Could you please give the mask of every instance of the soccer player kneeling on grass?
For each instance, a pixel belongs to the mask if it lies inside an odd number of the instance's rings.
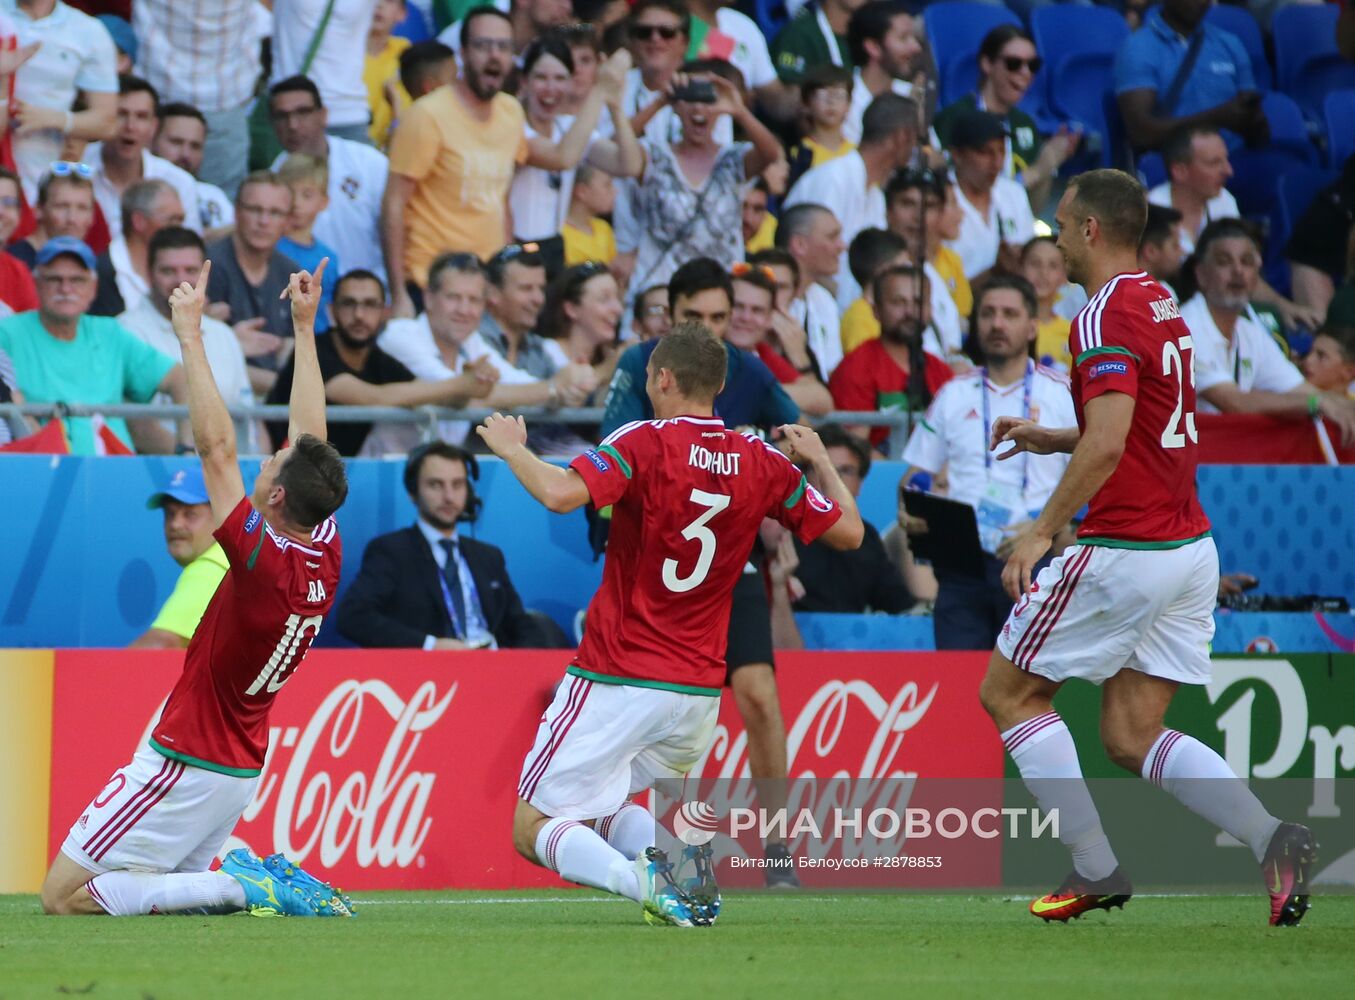
[[[523,764],[513,831],[517,852],[567,879],[636,900],[649,923],[706,927],[720,910],[709,845],[686,848],[676,868],[655,845],[655,818],[629,798],[664,778],[681,778],[700,760],[712,741],[725,674],[724,652],[733,591],[764,516],[776,519],[807,543],[819,537],[836,548],[857,548],[864,530],[852,495],[842,483],[817,435],[803,426],[782,427],[786,455],[754,436],[731,432],[712,410],[726,374],[726,347],[701,325],[688,323],[664,337],[648,361],[646,390],[657,419],[627,423],[565,468],[547,464],[528,451],[523,419],[493,415],[476,431],[537,500],[558,514],[591,504],[614,507],[602,584],[588,608],[586,633]],[[811,487],[792,460],[810,464],[826,492]]]
[[[202,343],[201,322],[210,263],[204,265],[196,288],[185,282],[171,296],[173,329],[182,346],[192,425],[219,541],[231,565],[186,649],[183,675],[170,694],[148,744],[114,774],[73,825],[42,886],[42,908],[51,915],[250,912],[261,915],[349,916],[351,901],[276,853],[262,860],[243,848],[228,853],[219,871],[208,870],[253,796],[269,743],[268,715],[277,692],[300,664],[337,591],[343,552],[333,514],[343,503],[348,489],[344,465],[327,438],[324,392],[316,356],[313,324],[321,294],[322,261],[315,274],[293,273],[289,290],[295,333],[295,378],[290,399],[290,445],[264,462],[251,494],[246,496],[235,448],[235,426],[217,390]]]

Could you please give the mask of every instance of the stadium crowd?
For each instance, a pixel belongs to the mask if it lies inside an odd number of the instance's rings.
[[[623,422],[648,416],[643,363],[673,322],[701,321],[727,342],[730,377],[717,409],[732,424],[762,428],[842,411],[910,411],[911,433],[854,422],[827,438],[856,484],[874,455],[907,460],[905,485],[944,491],[978,509],[990,577],[1010,526],[1038,512],[1059,474],[1056,458],[994,466],[978,426],[1005,412],[1068,420],[1068,330],[1086,295],[1068,280],[1048,221],[1070,176],[1104,164],[1139,171],[1152,205],[1139,256],[1144,270],[1173,289],[1193,334],[1201,411],[1327,419],[1347,443],[1355,436],[1355,74],[1348,12],[1329,5],[1255,1],[1244,7],[1169,0],[1156,7],[836,0],[726,6],[715,0],[519,0],[481,7],[465,0],[83,0],[0,0],[0,83],[10,106],[0,158],[0,402],[101,404],[181,400],[184,382],[166,305],[169,290],[212,260],[206,343],[221,394],[230,404],[286,400],[291,382],[288,274],[329,259],[318,353],[330,405],[602,408],[602,425],[536,421],[531,444],[540,454],[576,456]],[[974,609],[979,581],[939,580],[909,555],[907,537],[926,528],[900,511],[900,523],[864,547],[860,573],[781,543],[772,552],[798,608],[899,611],[921,600]],[[68,417],[66,447],[77,453],[192,451],[186,422]],[[418,441],[413,423],[333,423],[334,444],[347,456],[405,453]],[[239,422],[242,453],[280,447],[286,427]],[[475,450],[467,420],[440,423],[441,440]],[[37,420],[0,421],[0,439],[37,433]],[[846,572],[861,584],[851,594],[826,583]]]

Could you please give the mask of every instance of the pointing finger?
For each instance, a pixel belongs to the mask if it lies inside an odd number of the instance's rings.
[[[204,260],[197,284],[195,289],[189,287],[187,281],[182,286],[190,291],[194,291],[205,298],[207,286],[211,268],[211,260]]]

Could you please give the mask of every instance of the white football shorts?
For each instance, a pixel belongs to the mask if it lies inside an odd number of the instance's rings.
[[[197,767],[165,757],[147,745],[138,751],[130,763],[118,770],[73,824],[60,851],[95,874],[123,870],[159,873],[207,871],[253,796],[258,777],[236,777]]]
[[[1153,676],[1189,684],[1206,684],[1211,676],[1209,650],[1213,635],[1219,576],[1218,556],[1213,540],[1207,537],[1170,549],[1138,549],[1088,545],[1071,546],[1040,573],[1031,591],[1014,607],[997,640],[998,650],[1020,668],[1058,682],[1077,677],[1100,684],[1125,667]]]
[[[658,779],[682,777],[700,760],[713,739],[720,698],[631,685],[602,683],[567,673],[542,719],[533,746],[524,761],[518,795],[544,814],[582,820],[604,817],[616,812],[629,797],[652,786]]]

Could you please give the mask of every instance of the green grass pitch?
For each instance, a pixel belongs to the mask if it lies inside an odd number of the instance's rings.
[[[1025,911],[1025,900],[996,897],[877,895],[727,895],[719,923],[712,929],[653,928],[642,923],[638,906],[584,891],[358,894],[360,917],[354,920],[257,919],[248,917],[44,918],[32,896],[0,896],[0,999],[83,995],[95,998],[302,997],[625,997],[662,996],[716,998],[969,996],[1036,997],[1166,996],[1235,998],[1282,992],[1289,996],[1350,996],[1355,978],[1355,896],[1321,897],[1299,929],[1269,929],[1265,897],[1135,898],[1123,912],[1096,912],[1066,926],[1042,925]]]

